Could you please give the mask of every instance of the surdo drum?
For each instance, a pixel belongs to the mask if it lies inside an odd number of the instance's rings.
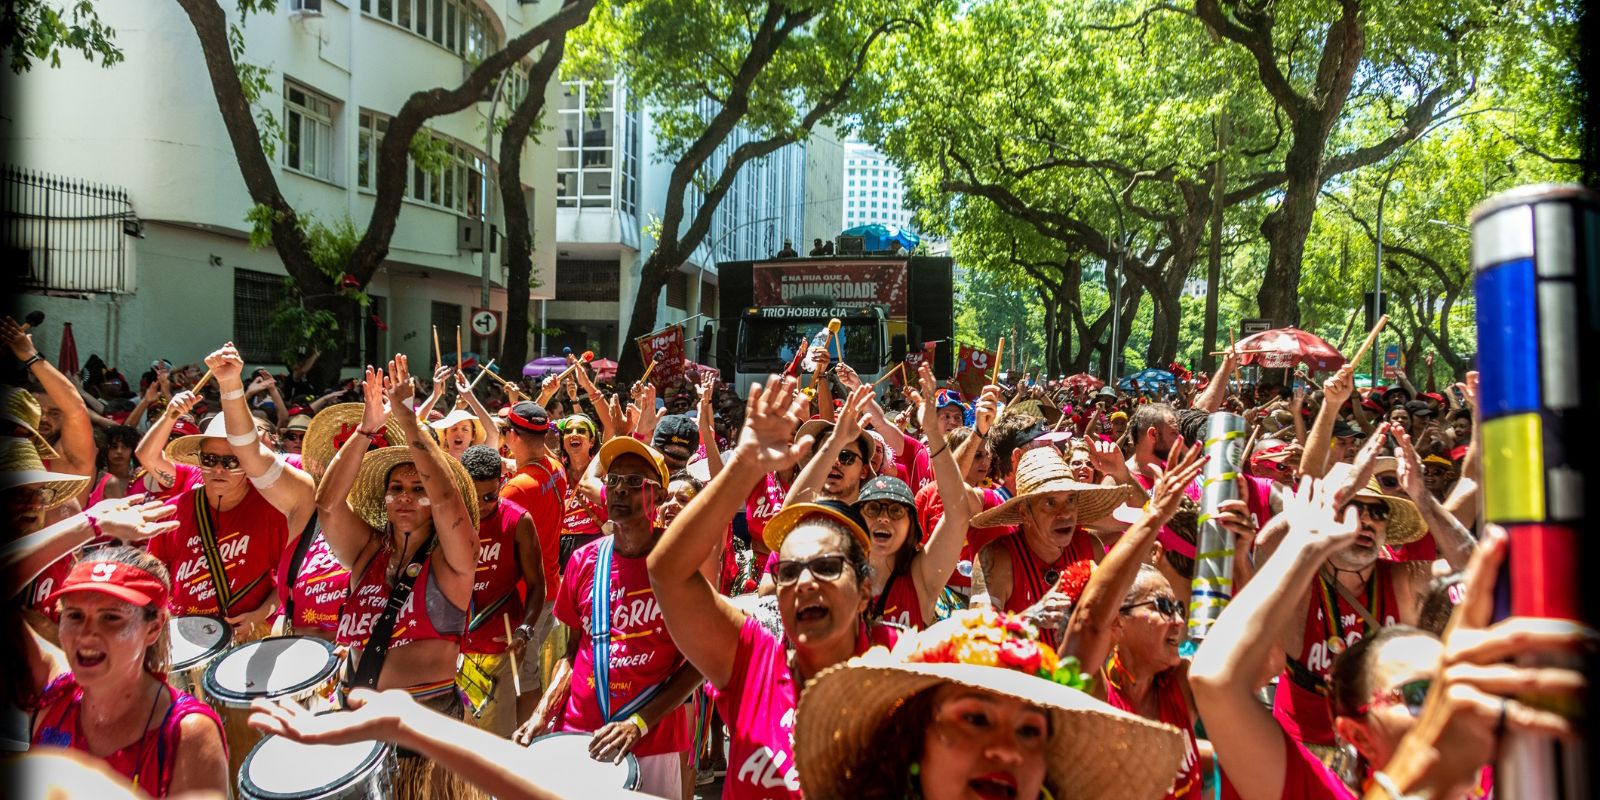
[[[264,639],[236,646],[214,661],[204,674],[203,687],[209,701],[222,717],[230,755],[230,768],[237,772],[254,744],[262,739],[262,734],[247,725],[251,703],[256,699],[291,699],[317,712],[333,708],[338,661],[332,644],[321,639],[304,636],[289,636]]]
[[[251,749],[238,773],[239,797],[249,800],[388,800],[394,796],[389,780],[395,768],[395,754],[392,745],[369,741],[340,745],[315,745],[298,743],[278,736],[266,736]]]
[[[584,797],[597,790],[636,789],[639,782],[638,761],[630,752],[618,763],[597,761],[590,757],[588,749],[592,738],[592,733],[562,732],[547,734],[534,739],[528,743],[529,763],[538,767],[537,774],[548,777],[549,788],[563,796]]]
[[[168,622],[170,643],[171,669],[168,679],[170,684],[202,701],[206,700],[202,687],[203,678],[212,662],[227,649],[232,639],[232,628],[221,619],[209,616],[174,616]]]

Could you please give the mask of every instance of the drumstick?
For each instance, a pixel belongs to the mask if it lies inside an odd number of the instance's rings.
[[[212,373],[209,369],[203,376],[189,391],[197,396],[202,388],[212,378]],[[168,416],[175,418],[178,416],[172,409],[168,409]]]
[[[455,366],[457,370],[461,369],[462,361],[461,332],[459,324],[456,328],[455,340],[457,360],[456,359]]]
[[[998,372],[1000,371],[1001,359],[1003,355],[1005,343],[1005,337],[1000,336],[997,348],[994,367],[992,374],[990,384],[998,384]]]
[[[503,378],[493,371],[485,369],[483,373],[487,374],[512,393],[514,397],[524,395],[515,385]]]
[[[435,367],[442,365],[442,353],[438,336],[437,327],[435,324],[432,328],[432,333],[435,352],[436,356]]]
[[[877,380],[872,386],[874,390],[882,383],[887,380],[897,372],[903,371],[904,366],[904,362],[899,362],[894,369],[891,370]]]
[[[516,663],[509,664],[513,679],[515,694],[519,697],[522,693],[520,682],[520,671]],[[508,611],[502,617],[504,622],[509,653],[513,639],[511,623]]]
[[[1353,358],[1349,359],[1349,363],[1358,363],[1373,345],[1382,329],[1385,327],[1387,320],[1387,315],[1385,314],[1380,317],[1356,354]]]
[[[470,391],[474,390],[479,381],[481,381],[485,374],[490,372],[490,368],[495,365],[495,359],[491,359],[480,371],[480,374],[473,379],[469,384],[468,389]]]
[[[593,360],[595,354],[591,351],[585,351],[581,359],[568,366],[565,370],[558,374],[555,379],[557,383],[563,380],[582,364],[588,363]]]
[[[647,367],[646,371],[638,382],[642,384],[649,380],[650,375],[656,364],[663,360],[664,356],[658,351],[652,355],[652,361]]]

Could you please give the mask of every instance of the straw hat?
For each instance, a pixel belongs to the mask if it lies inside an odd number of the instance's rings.
[[[361,423],[365,409],[363,403],[353,402],[326,407],[311,420],[302,443],[302,460],[308,471],[320,472],[326,469],[335,454]],[[383,435],[372,440],[369,449],[380,448],[405,443],[404,433],[392,414],[385,421]]]
[[[23,486],[40,486],[53,494],[44,505],[44,511],[52,510],[65,504],[81,493],[89,485],[91,477],[50,471],[45,469],[34,442],[28,439],[16,437],[0,437],[0,490],[7,490]]]
[[[798,707],[794,739],[800,782],[808,796],[835,796],[852,768],[871,756],[884,724],[900,706],[919,693],[946,683],[975,688],[1012,697],[1044,709],[1051,717],[1051,734],[1046,755],[1047,777],[1058,798],[1074,800],[1159,798],[1171,786],[1186,753],[1183,735],[1177,728],[1121,711],[1072,687],[1084,685],[1072,662],[1058,663],[1054,649],[1036,641],[1037,631],[1017,617],[1001,617],[991,611],[963,611],[897,647],[894,655],[880,647],[823,672],[806,687]]]
[[[210,438],[226,440],[227,434],[224,417],[220,413],[208,418],[200,434],[186,435],[173,440],[165,447],[166,455],[172,462],[200,466],[200,450],[204,440]]]
[[[973,517],[970,523],[972,529],[1021,524],[1022,508],[1028,497],[1056,492],[1070,492],[1077,509],[1077,522],[1081,525],[1095,522],[1107,516],[1128,498],[1128,487],[1082,483],[1074,480],[1066,461],[1055,448],[1035,448],[1024,453],[1017,467],[1017,494],[998,506]]]
[[[464,422],[472,422],[472,444],[482,444],[486,439],[486,433],[483,425],[474,413],[465,409],[455,409],[439,419],[430,421],[428,424],[442,437],[445,432],[455,425]]]
[[[375,530],[386,530],[388,522],[387,511],[384,500],[388,478],[392,470],[398,466],[414,463],[414,457],[409,446],[393,446],[368,451],[364,456],[353,486],[346,500],[351,509]],[[474,484],[465,469],[458,460],[446,456],[445,461],[449,466],[451,479],[465,504],[474,528],[479,524],[479,511]]]
[[[1418,540],[1428,533],[1415,504],[1407,497],[1384,494],[1376,477],[1370,477],[1364,487],[1352,496],[1352,500],[1358,498],[1383,501],[1389,508],[1385,545],[1389,547],[1401,546]],[[1354,469],[1353,465],[1340,462],[1330,467],[1323,481],[1334,486],[1344,483]]]
[[[39,424],[42,416],[42,408],[31,392],[19,387],[6,387],[0,395],[0,418],[19,427],[29,440],[33,442],[38,451],[39,458],[51,460],[62,458],[38,431]]]

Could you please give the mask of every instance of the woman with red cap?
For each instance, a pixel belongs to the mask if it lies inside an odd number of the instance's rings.
[[[28,630],[19,638],[23,659],[32,677],[27,706],[32,710],[29,734],[31,745],[79,750],[99,758],[143,792],[157,798],[189,792],[227,793],[231,783],[220,720],[210,708],[165,682],[169,644],[168,611],[170,580],[162,562],[136,547],[118,546],[92,551],[77,563],[50,599],[60,613],[60,649]],[[103,534],[127,541],[143,540],[176,529],[173,507],[135,497],[106,502],[20,540],[7,550],[0,567],[5,577],[0,587],[9,597],[47,566]]]

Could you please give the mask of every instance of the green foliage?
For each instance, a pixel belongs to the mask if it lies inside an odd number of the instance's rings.
[[[417,132],[409,142],[408,149],[414,164],[423,171],[435,175],[442,175],[452,162],[451,152],[449,143],[425,129]]]
[[[78,52],[88,62],[93,63],[98,59],[101,67],[110,68],[124,60],[124,55],[115,42],[116,31],[100,20],[93,0],[78,0],[60,3],[49,0],[8,0],[4,11],[0,13],[0,33],[11,70],[18,74],[29,71],[35,61],[46,61],[51,68],[60,68],[62,50]]]
[[[313,350],[332,352],[341,342],[337,315],[327,308],[328,302],[351,301],[363,309],[370,304],[370,297],[357,286],[346,270],[351,255],[360,239],[360,233],[351,219],[347,216],[331,224],[326,224],[312,217],[296,217],[296,224],[304,236],[312,261],[330,283],[321,294],[308,295],[293,277],[284,277],[285,296],[272,312],[268,324],[270,340],[281,343],[281,355],[285,363],[294,363]],[[283,221],[280,213],[264,205],[255,205],[247,212],[245,220],[251,224],[250,243],[252,250],[272,245],[272,224]]]
[[[230,52],[245,100],[250,106],[258,128],[263,152],[269,160],[274,158],[278,144],[285,140],[286,133],[280,121],[271,107],[263,103],[263,99],[273,94],[275,84],[273,67],[253,64],[245,60],[246,43],[244,37],[244,25],[248,13],[255,10],[258,5],[245,0],[239,0],[240,22],[228,25],[228,37]],[[275,4],[269,0],[260,4],[261,10],[270,12]]]

